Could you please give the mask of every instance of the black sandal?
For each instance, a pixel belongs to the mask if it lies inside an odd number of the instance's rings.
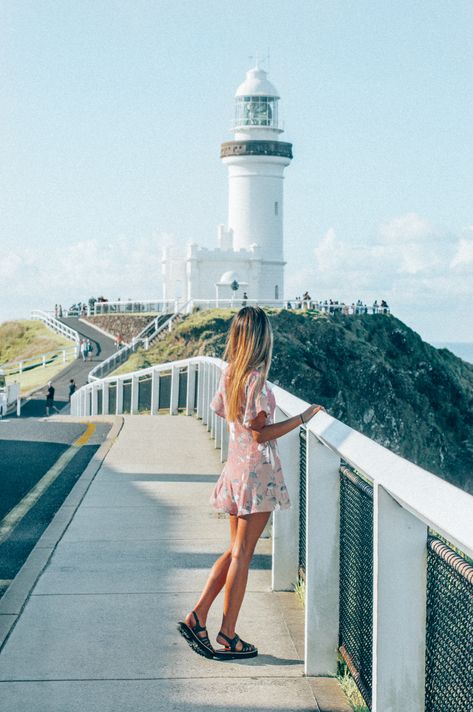
[[[223,637],[227,643],[223,649],[214,650],[214,655],[220,659],[226,659],[249,658],[257,656],[258,652],[257,648],[253,645],[244,641],[237,635],[232,638],[230,638],[220,631],[217,637]],[[236,647],[239,641],[242,643],[242,649],[237,651]]]
[[[215,652],[207,633],[205,626],[201,626],[197,614],[193,611],[192,611],[195,621],[195,626],[190,626],[181,620],[178,624],[177,629],[196,653],[208,658],[214,658]],[[205,630],[205,636],[200,636],[197,634]]]

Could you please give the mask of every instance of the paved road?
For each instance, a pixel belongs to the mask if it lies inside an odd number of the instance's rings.
[[[110,356],[115,350],[114,341],[110,338],[105,336],[91,326],[82,322],[77,318],[62,318],[62,322],[79,332],[80,335],[91,340],[94,350],[90,361],[85,361],[80,357],[71,363],[53,379],[53,385],[56,389],[55,398],[55,404],[58,410],[65,414],[69,411],[68,400],[68,385],[71,378],[73,378],[78,388],[86,383],[90,372],[95,365]],[[22,407],[21,417],[44,417],[45,411],[46,387],[35,393]]]
[[[97,423],[94,429],[79,423],[59,423],[52,420],[31,419],[0,419],[0,596],[2,595],[26,559],[29,553],[97,449],[104,440],[110,428],[109,424]],[[87,441],[82,445],[71,446],[82,434]]]

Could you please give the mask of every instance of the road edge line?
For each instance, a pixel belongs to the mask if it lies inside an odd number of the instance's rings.
[[[62,416],[53,416],[55,421],[71,423],[104,423],[111,422],[112,426],[105,441],[101,445],[91,459],[35,545],[0,601],[0,654],[19,619],[37,581],[48,564],[51,557],[82,501],[90,485],[101,468],[108,453],[115,442],[124,424],[124,418],[120,416],[92,416],[84,417]]]

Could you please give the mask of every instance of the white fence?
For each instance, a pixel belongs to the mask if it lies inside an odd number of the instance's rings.
[[[41,354],[18,361],[2,364],[2,369],[8,375],[20,374],[24,371],[39,367],[44,367],[60,358],[63,363],[66,363],[68,359],[75,359],[78,353],[77,346],[73,346],[68,348],[59,349]]]
[[[336,675],[340,639],[340,592],[347,584],[340,572],[341,540],[341,463],[345,463],[362,475],[372,489],[372,519],[371,552],[360,551],[359,556],[372,556],[372,611],[368,623],[372,637],[369,672],[371,707],[375,712],[421,712],[425,709],[427,626],[427,542],[430,530],[440,534],[469,557],[473,557],[473,498],[440,478],[396,455],[327,414],[320,411],[305,428],[296,429],[278,441],[287,486],[292,503],[291,510],[274,514],[273,527],[272,585],[274,590],[292,590],[300,574],[299,566],[302,541],[305,573],[305,673],[312,676]],[[209,407],[224,363],[219,359],[195,357],[93,382],[82,388],[72,396],[72,415],[93,415],[101,413],[177,413],[181,410],[202,420],[221,452],[222,462],[226,458],[228,443],[226,424]],[[276,419],[280,420],[300,413],[309,405],[280,387],[273,386],[277,404]],[[301,447],[302,431],[305,443],[303,458]],[[448,710],[464,709],[451,705]]]
[[[41,310],[33,310],[31,313],[31,318],[35,320],[39,320],[53,330],[76,343],[77,350],[76,355],[79,356],[78,352],[80,340],[80,336],[78,332],[64,324],[53,316],[52,314]]]

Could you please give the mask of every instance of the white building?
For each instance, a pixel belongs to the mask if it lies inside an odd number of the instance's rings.
[[[284,170],[292,158],[292,144],[279,140],[282,130],[278,117],[279,94],[273,84],[268,81],[266,72],[257,66],[247,72],[245,81],[238,87],[235,97],[234,140],[223,143],[221,147],[221,159],[228,168],[229,180],[228,224],[218,226],[218,247],[214,249],[203,248],[194,243],[188,244],[186,255],[173,248],[165,248],[162,261],[163,299],[229,299],[233,293],[230,285],[235,282],[240,286],[235,295],[240,299],[246,291],[249,300],[284,300],[283,208],[283,188]]]

